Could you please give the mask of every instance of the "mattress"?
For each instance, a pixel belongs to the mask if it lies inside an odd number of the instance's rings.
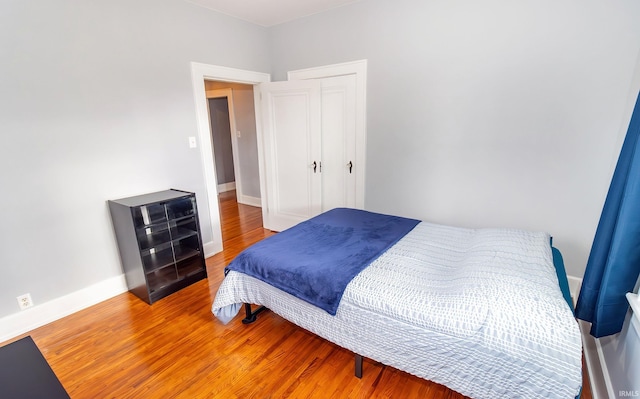
[[[578,396],[582,380],[582,346],[578,325],[560,290],[547,234],[507,229],[465,229],[422,222],[355,277],[347,286],[335,316],[250,276],[230,271],[222,282],[211,311],[224,323],[237,313],[243,303],[263,305],[295,324],[355,353],[448,387],[472,398],[572,398]]]

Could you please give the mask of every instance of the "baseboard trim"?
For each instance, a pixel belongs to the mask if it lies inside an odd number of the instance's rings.
[[[113,297],[127,291],[127,287],[124,275],[119,275],[77,291],[42,304],[36,305],[31,308],[3,317],[0,321],[0,343],[59,319]]]
[[[203,244],[204,258],[208,258],[222,251],[223,249],[222,245],[221,243],[217,244],[213,241],[208,242]]]
[[[599,363],[602,376],[602,380],[604,384],[601,383],[595,387],[599,390],[606,390],[607,394],[604,396],[599,394],[593,398],[598,399],[599,397],[606,398],[614,398],[618,396],[614,392],[613,385],[604,355],[601,343],[597,338],[592,338],[594,339],[598,357],[598,361]]]
[[[236,185],[235,181],[233,182],[218,184],[217,189],[218,193],[221,193],[234,190],[236,189]]]
[[[237,198],[237,202],[246,205],[257,207],[262,207],[261,198],[244,195],[245,196],[239,197]]]
[[[582,320],[578,320],[582,337],[584,356],[589,378],[592,395],[593,399],[605,399],[618,397],[615,393],[603,351],[601,341],[590,334],[591,323]]]
[[[582,278],[580,278],[572,276],[567,276],[568,281],[571,295],[575,307],[580,291],[580,290],[582,283]]]
[[[606,392],[606,387],[602,371],[602,367],[596,346],[596,340],[589,333],[589,323],[578,319],[578,324],[580,327],[580,332],[582,336],[582,350],[584,354],[584,361],[587,367],[586,371],[589,377],[589,382],[591,390],[591,396],[595,399],[606,398],[606,396],[601,396],[600,392]]]
[[[591,324],[582,320],[578,320],[583,344],[583,350],[585,362],[589,379],[592,396],[593,399],[606,399],[612,397],[612,385],[602,350],[600,342],[590,334]],[[582,282],[582,278],[567,276],[570,288],[571,295],[575,306],[579,295]]]

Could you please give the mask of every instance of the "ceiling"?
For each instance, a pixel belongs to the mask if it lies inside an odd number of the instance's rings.
[[[318,13],[359,1],[360,0],[183,0],[191,3],[200,6],[228,15],[262,26],[267,27],[276,25],[310,15]]]

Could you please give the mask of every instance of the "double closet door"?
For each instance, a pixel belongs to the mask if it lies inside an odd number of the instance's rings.
[[[267,83],[261,84],[264,145],[264,186],[267,206],[262,209],[265,228],[281,231],[322,212],[337,207],[362,207],[362,193],[357,192],[356,176],[365,171],[356,161],[356,147],[365,145],[359,142],[356,133],[356,80],[354,74],[329,78]]]

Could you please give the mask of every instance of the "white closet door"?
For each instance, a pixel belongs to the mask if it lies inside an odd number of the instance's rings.
[[[265,185],[267,200],[267,209],[263,209],[265,228],[277,231],[281,231],[320,213],[322,185],[320,170],[321,154],[321,82],[309,80],[265,83],[261,84],[263,128],[264,138]]]
[[[356,207],[356,176],[355,172],[356,140],[356,118],[355,114],[356,100],[356,75],[343,76],[320,79],[322,90],[322,174],[322,212],[338,207]]]

